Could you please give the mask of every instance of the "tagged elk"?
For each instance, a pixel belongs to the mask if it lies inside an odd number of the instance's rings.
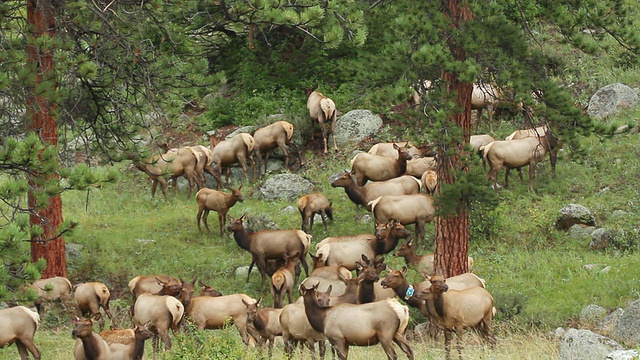
[[[222,191],[205,188],[199,190],[196,195],[196,201],[198,205],[197,220],[198,229],[201,233],[201,220],[204,214],[203,222],[208,233],[210,233],[207,220],[210,211],[214,211],[218,213],[218,217],[220,230],[220,236],[222,236],[224,227],[226,224],[226,219],[229,209],[235,205],[238,201],[243,202],[244,198],[241,192],[242,186],[236,189],[230,189],[231,193],[229,194]]]
[[[243,178],[241,184],[246,179],[248,170],[247,159],[250,161],[252,169],[254,170],[253,179],[255,182],[255,164],[253,159],[252,152],[255,146],[255,140],[249,133],[239,133],[227,140],[222,140],[212,135],[210,138],[212,153],[212,161],[216,166],[216,176],[218,183],[218,190],[222,185],[222,169],[226,167],[226,186],[229,182],[230,164],[240,163],[243,170]]]
[[[38,327],[40,318],[37,312],[35,312],[23,306],[14,307],[0,310],[0,325],[0,348],[16,343],[21,360],[29,360],[28,350],[36,360],[41,360],[41,355],[39,349],[35,346],[34,337]]]
[[[262,175],[262,158],[264,155],[264,171],[266,174],[270,152],[277,148],[281,150],[285,157],[285,167],[289,167],[289,161],[290,153],[288,149],[289,146],[293,147],[297,154],[300,166],[303,166],[301,155],[297,146],[292,140],[294,132],[294,126],[290,123],[286,121],[278,121],[256,130],[253,135],[255,142],[254,150],[257,156],[257,176]]]
[[[307,101],[307,108],[309,111],[312,121],[317,121],[319,122],[322,134],[324,146],[324,153],[328,152],[327,132],[324,124],[328,121],[330,124],[330,133],[333,138],[333,144],[336,151],[338,150],[334,131],[337,118],[337,112],[335,104],[332,99],[328,98],[318,91],[316,90],[317,86],[315,87],[306,89]]]

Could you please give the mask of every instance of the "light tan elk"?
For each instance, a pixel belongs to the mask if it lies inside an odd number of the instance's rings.
[[[315,345],[318,342],[320,358],[324,359],[325,349],[325,338],[323,334],[316,331],[310,325],[306,315],[302,297],[299,300],[284,307],[280,316],[280,320],[283,340],[285,347],[285,352],[291,359],[296,345],[301,342],[305,344],[311,353],[312,360],[316,360]]]
[[[552,170],[551,172],[553,177],[555,178],[557,158],[557,154],[559,149],[560,149],[561,145],[553,136],[548,126],[544,125],[536,128],[521,130],[517,130],[504,139],[507,140],[515,140],[524,138],[529,137],[537,137],[546,136],[549,143],[549,157]],[[518,169],[519,175],[522,180],[522,176],[519,167]]]
[[[91,319],[83,319],[75,318],[74,321],[75,326],[72,332],[72,336],[77,339],[74,344],[73,351],[75,360],[112,360],[112,356],[111,351],[108,345],[98,333],[93,332],[92,327],[93,323]]]
[[[264,173],[266,173],[268,164],[269,153],[278,147],[285,157],[285,167],[289,167],[290,150],[287,148],[292,146],[297,154],[300,166],[304,165],[298,147],[292,140],[294,132],[294,126],[290,123],[286,121],[278,121],[256,130],[253,135],[255,142],[254,150],[257,156],[257,176],[261,176],[262,172],[262,158],[264,155]]]
[[[147,339],[151,338],[154,334],[146,325],[139,325],[132,329],[114,329],[101,332],[100,335],[110,348],[112,355],[112,360],[142,360],[144,353],[144,344]]]
[[[465,328],[477,328],[493,349],[496,340],[492,331],[492,322],[495,312],[493,296],[483,287],[475,287],[463,290],[453,290],[449,288],[444,278],[440,276],[434,276],[430,278],[431,287],[418,293],[417,297],[424,300],[431,316],[443,327],[445,335],[445,341],[446,359],[450,359],[451,341],[452,331],[456,331],[457,339],[457,348],[461,358],[461,339]]]
[[[247,330],[247,312],[244,303],[254,303],[257,301],[245,294],[231,294],[217,297],[203,296],[194,297],[186,310],[187,316],[193,320],[198,329],[220,329],[228,325],[230,319],[238,330],[242,339],[245,344],[249,344],[251,340]]]
[[[326,233],[327,229],[327,224],[326,220],[327,216],[333,222],[333,209],[332,205],[322,193],[314,193],[312,194],[304,195],[298,199],[297,204],[302,220],[301,230],[305,232],[310,233],[312,230],[315,214],[319,214],[323,223]],[[307,231],[307,224],[309,224],[309,231]]]
[[[435,194],[438,184],[437,171],[433,169],[429,169],[422,174],[421,181],[424,189],[427,194],[432,196]]]
[[[59,301],[63,303],[71,300],[71,292],[72,286],[68,279],[63,277],[51,277],[53,278],[40,279],[29,285],[26,287],[34,290],[37,296],[34,305],[36,307],[37,311],[42,318],[45,308],[45,304],[55,301]]]
[[[169,329],[173,329],[174,333],[179,330],[184,312],[184,306],[179,300],[172,296],[168,295],[154,295],[147,293],[139,295],[135,303],[133,315],[133,322],[137,325],[147,325],[153,329],[154,335],[154,350],[158,349],[157,335],[161,338],[165,345],[166,350],[171,350],[171,340],[169,336]]]
[[[188,147],[196,157],[197,161],[196,166],[196,174],[200,179],[199,188],[202,188],[204,185],[206,180],[204,174],[205,172],[209,174],[214,177],[216,176],[215,171],[211,165],[213,160],[213,154],[211,150],[205,146],[201,145],[196,145]]]
[[[74,299],[81,317],[86,317],[88,314],[93,319],[98,321],[100,330],[104,329],[105,321],[100,311],[100,308],[104,309],[105,313],[113,323],[113,318],[109,307],[110,295],[110,291],[104,283],[98,282],[87,282],[77,286],[74,293]]]
[[[299,262],[299,254],[295,253],[288,256],[286,260],[285,266],[276,271],[271,278],[271,285],[270,287],[271,293],[274,299],[274,308],[282,308],[283,304],[284,295],[287,294],[289,303],[292,303],[292,295],[295,278],[295,269]]]
[[[355,176],[356,184],[360,186],[364,185],[368,181],[382,181],[387,180],[401,176],[405,174],[407,169],[407,161],[411,159],[406,147],[399,147],[394,144],[394,148],[398,153],[398,158],[394,159],[382,156],[372,155],[368,153],[358,153],[351,161],[351,174]]]
[[[241,192],[242,186],[238,188],[236,189],[230,189],[232,193],[227,193],[222,191],[205,188],[199,190],[196,195],[196,201],[198,206],[197,219],[198,230],[201,231],[201,218],[203,220],[206,230],[210,233],[207,220],[210,211],[217,211],[221,237],[223,234],[223,230],[226,224],[226,220],[228,211],[232,207],[238,202],[242,202],[244,198]]]
[[[247,177],[248,169],[247,160],[248,158],[254,171],[253,178],[255,182],[255,164],[253,159],[252,152],[255,146],[255,140],[250,134],[244,133],[239,133],[227,140],[222,140],[212,135],[210,140],[212,151],[212,160],[216,167],[216,176],[218,183],[218,190],[222,185],[222,170],[226,167],[226,186],[228,186],[229,179],[230,165],[239,163],[243,170],[243,175],[242,184]]]
[[[336,120],[337,120],[337,112],[335,102],[318,91],[316,91],[317,86],[315,87],[306,89],[307,101],[307,108],[309,111],[312,121],[318,121],[321,129],[324,145],[324,153],[328,153],[327,131],[325,127],[325,123],[330,122],[330,129],[329,133],[332,135],[333,139],[334,150],[338,150],[334,133]]]
[[[29,360],[28,350],[36,360],[41,360],[41,355],[39,349],[35,346],[34,337],[38,327],[40,318],[37,312],[35,312],[23,306],[14,307],[0,310],[0,338],[0,348],[16,343],[21,360]]]
[[[375,144],[369,149],[368,153],[374,155],[389,157],[394,159],[398,159],[398,152],[394,149],[394,145],[401,147],[406,147],[408,151],[412,158],[418,158],[423,156],[429,148],[427,145],[419,147],[412,143],[407,141],[402,142],[386,143],[379,143]]]
[[[480,148],[496,140],[491,136],[487,134],[482,134],[478,135],[470,135],[470,145],[472,149],[474,149],[482,160],[483,169],[486,170],[486,162],[483,156],[483,151],[480,150]]]
[[[414,359],[413,350],[404,336],[405,330],[409,320],[409,311],[407,306],[402,305],[395,299],[381,301],[365,304],[341,304],[334,306],[327,306],[329,298],[327,292],[318,292],[316,286],[310,289],[302,289],[304,302],[305,312],[310,323],[314,330],[324,334],[329,341],[341,360],[347,359],[350,345],[363,346],[371,346],[379,343],[383,348],[388,359],[397,359],[397,355],[392,343],[396,343],[410,360]]]
[[[392,220],[396,220],[403,225],[411,224],[415,224],[415,234],[417,239],[423,239],[425,234],[425,224],[432,221],[435,216],[435,210],[433,198],[424,194],[417,194],[413,195],[384,195],[368,203],[371,207],[376,223],[387,223]]]
[[[141,171],[147,174],[152,181],[151,193],[153,198],[159,183],[166,202],[168,202],[167,191],[167,184],[169,179],[174,179],[180,176],[184,176],[187,180],[189,184],[189,189],[187,199],[189,199],[195,185],[199,182],[199,178],[196,173],[197,157],[189,148],[170,149],[166,154],[156,154],[145,160],[134,160],[134,165]]]
[[[474,83],[473,86],[471,101],[471,109],[477,111],[476,122],[476,132],[482,117],[482,112],[486,107],[488,115],[488,119],[490,126],[490,131],[493,132],[493,113],[497,108],[501,94],[500,90],[496,87],[486,83]]]
[[[363,206],[370,212],[369,202],[383,195],[403,195],[418,194],[421,188],[419,180],[412,176],[405,175],[384,181],[371,181],[362,186],[357,185],[355,179],[349,172],[345,172],[338,178],[331,183],[331,187],[341,187],[345,189],[345,192],[351,201],[357,205]]]

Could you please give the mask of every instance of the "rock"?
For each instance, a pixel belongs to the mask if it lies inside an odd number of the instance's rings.
[[[583,308],[579,315],[580,322],[589,324],[590,323],[594,323],[602,318],[607,314],[607,310],[599,305],[591,304]]]
[[[610,336],[611,331],[617,324],[624,311],[622,308],[618,308],[604,317],[597,325],[595,329],[601,334],[605,336]]]
[[[576,238],[583,239],[590,238],[592,233],[596,229],[595,227],[582,224],[573,224],[569,229],[569,233],[571,237]]]
[[[639,358],[640,356],[640,352],[637,350],[615,350],[607,355],[604,360],[635,360]]]
[[[623,312],[610,334],[612,338],[626,345],[635,347],[640,345],[640,300],[637,300],[630,304]]]
[[[339,118],[336,122],[333,136],[335,136],[336,143],[340,148],[351,144],[357,144],[365,138],[374,134],[382,127],[383,123],[381,117],[368,110],[352,110]]]
[[[552,336],[557,340],[561,340],[564,335],[566,331],[564,328],[560,327],[558,327],[552,332]]]
[[[559,351],[559,359],[564,360],[604,359],[610,352],[617,350],[623,350],[622,346],[613,340],[595,333],[589,330],[568,329],[565,333],[561,341]]]
[[[265,200],[283,199],[288,201],[292,201],[303,195],[312,193],[314,188],[314,184],[298,175],[294,174],[279,174],[268,178],[258,190],[258,198]]]
[[[613,240],[614,236],[615,236],[615,232],[609,229],[600,228],[593,231],[591,235],[592,239],[588,247],[593,250],[602,250],[606,249]]]
[[[78,258],[82,257],[82,250],[84,246],[80,244],[72,243],[65,243],[66,258],[70,260],[74,258]]]
[[[630,130],[630,129],[629,125],[625,124],[617,128],[614,132],[614,134],[621,134]]]
[[[598,119],[603,119],[617,112],[621,109],[631,109],[636,107],[638,103],[638,95],[629,87],[620,83],[613,83],[615,84],[608,85],[600,89],[591,97],[587,110],[588,114]]]
[[[581,224],[591,226],[595,226],[595,219],[593,215],[589,209],[581,205],[577,204],[569,204],[563,208],[559,211],[560,215],[556,222],[555,227],[560,230],[566,230],[570,229],[573,225],[577,224]]]

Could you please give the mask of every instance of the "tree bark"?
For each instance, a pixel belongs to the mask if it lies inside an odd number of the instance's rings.
[[[33,69],[35,74],[33,87],[29,89],[27,97],[27,113],[30,120],[28,130],[37,133],[45,146],[57,146],[56,104],[54,100],[56,85],[54,62],[54,47],[45,39],[55,37],[55,20],[53,12],[53,3],[49,0],[27,0],[27,19],[29,24],[33,29],[27,50],[27,66]],[[35,193],[40,190],[37,180],[33,177],[29,179],[30,189],[28,196],[29,206],[31,210],[30,220],[31,226],[40,226],[43,230],[41,235],[31,237],[31,255],[33,262],[43,257],[47,262],[42,278],[47,278],[55,276],[67,276],[64,239],[58,235],[58,228],[63,223],[61,195],[50,197],[48,205],[42,207],[37,204]],[[58,179],[58,175],[46,175]],[[48,46],[37,45],[48,42]]]
[[[460,169],[466,173],[469,169],[462,163],[461,158],[464,154],[466,145],[469,141],[471,125],[471,105],[472,83],[461,82],[457,74],[445,72],[442,77],[447,85],[447,91],[455,102],[459,110],[451,115],[449,122],[463,130],[463,139],[438,145],[438,178],[441,185],[454,184],[456,180],[455,175]],[[445,277],[449,277],[468,272],[469,214],[469,207],[465,200],[460,197],[455,215],[447,217],[440,216],[436,218],[435,261],[436,273]],[[451,19],[451,29],[459,28],[462,22],[469,21],[474,17],[466,1],[443,0],[444,13]],[[466,57],[463,45],[456,43],[455,37],[448,37],[449,46],[457,61],[463,61]],[[447,151],[451,147],[455,147],[455,152]]]

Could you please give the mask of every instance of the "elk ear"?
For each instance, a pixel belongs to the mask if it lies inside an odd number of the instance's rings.
[[[406,266],[403,266],[401,270],[401,273],[404,275],[406,272],[408,270]]]
[[[195,284],[197,279],[197,275],[195,275],[191,283],[191,284]]]
[[[393,148],[397,150],[399,149],[399,148],[396,143],[393,143]]]
[[[262,297],[261,297],[256,301],[255,305],[258,306],[259,306],[262,300]]]
[[[369,261],[368,257],[364,254],[362,254],[362,260],[366,263],[370,262]]]
[[[332,289],[332,285],[329,285],[326,291],[325,292],[325,293],[330,294]]]
[[[242,303],[246,306],[250,305],[243,299],[241,299]]]
[[[165,284],[163,281],[156,277],[155,276],[156,281],[159,285],[164,286]]]

